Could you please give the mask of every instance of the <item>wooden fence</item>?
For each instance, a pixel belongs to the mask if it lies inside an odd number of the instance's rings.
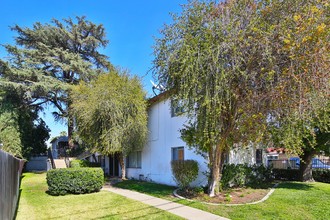
[[[11,155],[1,150],[0,151],[0,220],[9,220],[14,219],[15,215],[16,208],[18,203],[19,195],[20,178],[22,170],[24,165],[24,161],[14,157]]]

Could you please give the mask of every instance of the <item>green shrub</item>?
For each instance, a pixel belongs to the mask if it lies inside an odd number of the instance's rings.
[[[76,160],[71,160],[70,163],[70,167],[73,168],[84,167],[88,167],[88,161],[75,159]]]
[[[196,194],[204,194],[204,188],[202,187],[194,187],[193,190]]]
[[[222,173],[221,182],[221,186],[222,188],[241,187],[245,185],[246,173],[247,172],[246,167],[248,166],[241,164],[236,164],[238,165],[232,164],[226,164],[223,169]]]
[[[300,180],[300,170],[298,169],[273,169],[273,171],[272,171],[275,178],[275,179],[279,180],[298,181]],[[326,169],[313,169],[312,172],[313,177],[315,181],[321,182],[330,183],[330,170]]]
[[[328,169],[313,169],[312,172],[314,180],[319,182],[330,183],[330,170]]]
[[[249,172],[247,174],[247,179],[246,184],[250,186],[259,185],[269,182],[273,179],[272,172],[272,168],[261,165],[254,164],[254,165],[247,167],[248,170],[249,168]]]
[[[47,181],[49,194],[54,195],[77,194],[81,194],[95,192],[99,191],[102,187],[104,183],[104,176],[102,168],[68,168],[66,169],[57,169],[51,170],[47,172]]]
[[[86,160],[80,160],[77,159],[70,161],[70,166],[71,168],[84,167],[99,167],[101,166],[100,163],[94,162],[90,162]]]
[[[276,180],[282,180],[295,181],[299,181],[300,172],[299,169],[273,169],[272,171],[273,175]]]
[[[197,178],[199,170],[197,161],[191,160],[174,160],[172,161],[171,162],[171,166],[174,179],[178,185],[181,189],[186,189],[190,186],[188,185]]]
[[[262,184],[266,182],[268,182],[272,179],[271,170],[270,168],[266,168],[265,166],[261,165],[257,165],[249,166],[246,164],[226,164],[223,169],[222,174],[221,183],[221,187],[225,189],[227,188],[236,187],[243,187],[247,185],[253,186]]]

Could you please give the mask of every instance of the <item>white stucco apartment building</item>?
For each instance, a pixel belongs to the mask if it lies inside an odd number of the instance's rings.
[[[195,160],[198,162],[199,168],[199,174],[197,179],[192,185],[207,185],[207,178],[204,173],[208,171],[207,166],[207,160],[200,155],[196,154],[192,148],[191,150],[180,137],[180,130],[187,121],[187,119],[183,114],[179,114],[183,109],[173,103],[171,105],[171,99],[166,96],[166,92],[159,95],[154,97],[149,100],[148,119],[148,126],[149,132],[147,145],[143,149],[141,152],[134,152],[129,155],[126,161],[127,173],[127,178],[131,178],[150,181],[170,185],[176,185],[172,175],[170,162],[174,159]],[[254,147],[250,147],[245,150],[232,150],[227,159],[229,163],[246,163],[250,164],[267,162],[262,150],[256,149]]]

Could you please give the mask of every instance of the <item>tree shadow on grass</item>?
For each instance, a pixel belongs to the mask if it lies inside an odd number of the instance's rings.
[[[58,197],[64,196],[75,195],[84,195],[98,193],[102,190],[100,189],[98,190],[97,190],[89,192],[79,192],[81,193],[77,192],[77,193],[72,192],[68,192],[64,191],[61,193],[56,193],[49,191],[51,190],[46,190],[45,193],[51,196]]]
[[[142,208],[133,209],[127,210],[123,212],[111,214],[108,214],[101,217],[96,218],[94,219],[104,218],[108,219],[108,218],[112,219],[113,218],[119,217],[123,217],[123,215],[128,215],[131,213],[137,212],[140,211],[144,211],[149,210],[148,213],[136,216],[136,217],[130,219],[146,219],[151,218],[152,215],[156,215],[154,217],[161,218],[157,215],[159,215],[163,213],[170,213],[176,216],[178,217],[176,218],[183,218],[173,213],[171,213],[171,211],[182,207],[182,206],[186,206],[195,202],[190,202],[185,205],[178,203],[177,202],[178,207],[173,207],[165,210],[161,208],[160,207],[173,202],[169,201],[165,202],[167,203],[159,204],[154,206],[150,206]]]
[[[176,188],[176,187],[160,184],[153,183],[149,182],[132,180],[124,180],[126,181],[119,182],[114,185],[114,187],[115,187],[132,190],[137,192],[149,194],[157,197],[161,197],[165,196],[172,195],[172,193]]]
[[[19,206],[21,195],[22,190],[21,187],[22,180],[25,176],[24,172],[20,177],[19,187],[19,191],[18,194],[16,207],[14,217],[14,219],[16,219],[19,207]]]
[[[98,219],[103,218],[110,219],[119,217],[123,217],[123,215],[127,215],[130,216],[130,213],[140,212],[140,211],[144,212],[133,218],[131,217],[130,219],[142,219],[150,217],[150,215],[156,215],[167,212],[164,210],[158,209],[157,206],[153,207],[154,206],[149,206],[145,205],[148,207],[138,208],[129,208],[131,209],[123,208],[122,210],[118,211],[113,211],[116,213],[112,213],[106,214],[102,216],[97,216],[96,218],[90,217],[90,219]],[[60,214],[56,216],[54,216],[48,219],[58,219],[67,218],[69,215],[71,219],[85,214],[86,216],[91,215],[91,210],[84,210],[83,209],[83,208],[78,211],[74,211],[66,214]],[[121,204],[113,204],[106,206],[101,207],[92,210],[94,212],[98,210],[109,210],[111,213],[111,210],[121,207],[124,207],[131,206],[132,204],[136,204],[140,201],[128,200],[125,203]]]
[[[298,190],[302,190],[306,191],[311,190],[315,187],[314,186],[310,184],[301,182],[284,182],[280,183],[277,187],[279,189],[285,189]]]

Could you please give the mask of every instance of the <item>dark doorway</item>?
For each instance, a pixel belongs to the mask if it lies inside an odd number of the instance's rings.
[[[109,155],[109,175],[112,176],[119,176],[119,163],[118,154],[112,154],[114,155]]]
[[[262,164],[262,158],[263,160],[262,155],[262,149],[256,149],[256,164]]]

